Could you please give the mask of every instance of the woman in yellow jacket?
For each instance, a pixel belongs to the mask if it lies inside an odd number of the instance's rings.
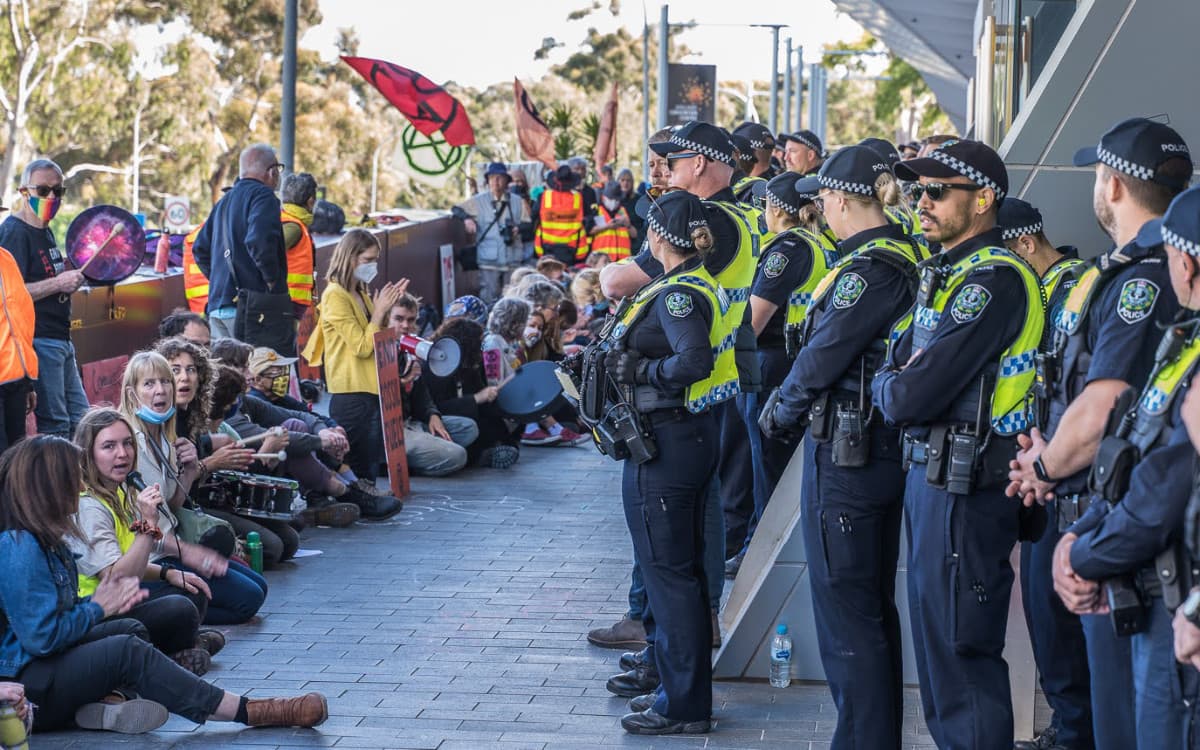
[[[303,354],[313,366],[323,363],[326,384],[331,397],[329,413],[345,430],[350,447],[347,462],[358,477],[375,483],[383,448],[378,379],[374,356],[374,334],[386,327],[389,310],[405,292],[410,282],[406,279],[386,284],[372,294],[368,285],[375,279],[381,249],[377,239],[367,230],[353,229],[342,237],[331,259],[327,277],[329,282],[319,303],[319,327]],[[390,515],[400,509],[397,502],[396,507],[378,515]]]

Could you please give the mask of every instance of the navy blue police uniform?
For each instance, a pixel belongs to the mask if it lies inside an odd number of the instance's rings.
[[[1004,495],[1009,461],[1015,453],[1015,434],[1030,427],[1034,356],[1044,328],[1044,309],[1038,279],[1024,262],[1004,250],[1000,230],[994,229],[956,243],[922,265],[922,288],[909,325],[892,347],[887,365],[872,381],[874,403],[888,424],[904,427],[904,460],[907,467],[904,506],[907,527],[909,610],[925,721],[940,748],[1011,750],[1013,741],[1013,718],[1007,665],[1003,657],[1010,594],[1014,576],[1009,557],[1018,537],[1020,503]],[[964,176],[1002,198],[1007,189],[1007,171],[993,150],[976,142],[954,140],[925,158],[899,164],[895,171],[900,178]]]
[[[804,432],[801,523],[806,547],[818,648],[837,712],[832,748],[900,748],[903,711],[901,627],[894,596],[904,492],[899,429],[884,424],[871,407],[870,381],[881,364],[893,326],[913,306],[921,250],[896,225],[889,223],[848,236],[840,245],[847,254],[819,284],[806,316],[799,351],[779,392],[769,400],[762,416],[764,430]],[[816,176],[802,182],[873,196],[878,165],[888,166],[867,147],[855,146],[834,153]]]

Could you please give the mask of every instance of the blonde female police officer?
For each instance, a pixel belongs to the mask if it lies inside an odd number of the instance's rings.
[[[737,375],[725,294],[703,265],[702,254],[714,245],[702,201],[684,190],[665,194],[650,209],[647,219],[649,249],[664,268],[664,274],[644,287],[618,311],[616,325],[606,334],[605,377],[606,415],[632,412],[639,427],[641,447],[625,461],[622,490],[625,513],[656,624],[655,662],[662,682],[655,692],[634,698],[621,726],[633,734],[703,733],[709,731],[711,715],[711,626],[708,596],[702,564],[704,500],[718,454],[718,429],[711,407],[737,393]]]
[[[803,448],[802,522],[809,563],[818,647],[839,715],[831,746],[837,750],[899,748],[903,710],[900,620],[894,600],[904,482],[897,428],[885,426],[871,406],[870,381],[882,362],[891,329],[913,304],[922,249],[885,215],[885,207],[897,204],[901,191],[885,158],[866,146],[851,146],[832,154],[815,177],[806,178],[794,187],[801,193],[818,193],[817,202],[847,254],[816,287],[804,322],[798,354],[781,389],[771,396],[760,420],[766,434],[808,429]]]

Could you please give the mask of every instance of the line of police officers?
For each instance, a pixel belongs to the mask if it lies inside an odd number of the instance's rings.
[[[581,408],[604,452],[624,461],[623,502],[653,614],[646,651],[621,657],[632,710],[621,722],[633,734],[701,733],[711,727],[708,596],[703,520],[721,445],[718,414],[754,375],[773,390],[760,414],[762,464],[779,467],[803,440],[802,520],[821,658],[838,711],[833,748],[899,748],[902,719],[900,623],[894,593],[902,517],[907,540],[909,609],[925,722],[939,748],[1013,748],[1013,719],[1004,649],[1015,543],[1022,543],[1022,589],[1034,652],[1053,717],[1050,726],[1018,748],[1200,748],[1194,724],[1200,661],[1200,588],[1191,587],[1200,551],[1200,485],[1195,481],[1200,429],[1200,397],[1187,393],[1200,351],[1200,200],[1200,188],[1186,190],[1193,168],[1185,142],[1167,125],[1136,117],[1120,123],[1075,156],[1077,166],[1095,165],[1094,211],[1116,248],[1085,263],[1049,243],[1037,208],[1010,197],[1006,167],[991,147],[953,139],[922,158],[900,162],[891,146],[873,139],[835,152],[814,176],[786,173],[767,180],[758,205],[740,205],[728,187],[736,162],[730,135],[707,123],[688,123],[654,149],[669,160],[673,187],[648,207],[648,248],[632,263],[609,266],[608,289],[632,288],[598,342],[581,358]],[[756,362],[745,358],[747,334],[761,346]]]

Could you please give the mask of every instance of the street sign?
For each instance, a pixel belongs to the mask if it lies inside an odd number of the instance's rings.
[[[164,203],[164,230],[174,233],[185,233],[190,231],[190,200],[184,196],[168,196]]]

